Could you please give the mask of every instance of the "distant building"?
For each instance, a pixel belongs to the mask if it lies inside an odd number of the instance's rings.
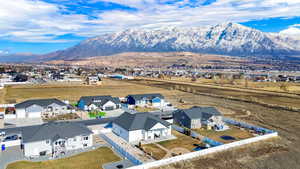
[[[102,79],[100,77],[96,76],[88,76],[86,79],[87,86],[88,85],[102,85]]]
[[[131,114],[127,112],[125,112],[116,119],[113,121],[112,126],[113,124],[113,129],[112,129],[114,133],[128,142],[135,143],[137,143],[141,141],[154,140],[156,139],[167,138],[171,136],[171,123],[170,123],[159,118],[151,114],[147,113],[139,113]]]
[[[213,107],[198,107],[196,106],[189,109],[179,109],[173,112],[173,116],[174,122],[178,124],[191,129],[195,129],[203,127],[206,127],[207,129],[224,130],[228,128],[223,121],[221,113],[215,108]]]
[[[106,96],[82,96],[78,102],[78,108],[81,108],[79,109],[87,111],[100,110],[107,111],[111,110],[120,109],[121,107],[121,103],[118,97]]]
[[[129,95],[126,97],[128,105],[143,106],[162,107],[166,105],[165,104],[164,96],[160,94],[156,93],[152,94],[141,94]]]

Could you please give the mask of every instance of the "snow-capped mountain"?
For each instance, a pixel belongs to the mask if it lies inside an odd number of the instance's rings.
[[[63,60],[82,59],[94,56],[105,56],[125,52],[177,52],[182,51],[200,53],[221,54],[239,56],[270,56],[275,58],[298,54],[300,53],[300,40],[295,39],[287,36],[273,33],[266,33],[237,24],[231,23],[226,23],[213,26],[193,27],[189,28],[167,27],[149,30],[147,29],[130,29],[119,32],[103,35],[88,39],[75,46],[65,50],[55,52],[47,55],[47,59],[52,60]]]

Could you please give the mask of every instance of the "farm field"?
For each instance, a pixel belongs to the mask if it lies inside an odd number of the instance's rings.
[[[130,94],[151,93],[155,92],[157,93],[161,93],[167,96],[171,94],[168,90],[153,87],[149,87],[144,85],[134,84],[116,80],[104,79],[103,85],[99,86],[75,85],[64,85],[60,84],[42,85],[27,85],[13,86],[9,86],[4,89],[0,91],[0,100],[2,97],[1,103],[7,103],[20,102],[29,99],[53,98],[64,99],[74,102],[78,101],[81,96],[107,95],[117,96],[120,97],[124,97]]]
[[[103,147],[89,152],[85,152],[78,155],[67,158],[60,159],[41,162],[33,162],[23,161],[12,163],[7,166],[7,169],[59,169],[74,169],[72,168],[81,169],[97,169],[102,168],[101,166],[106,163],[115,162],[121,160],[117,155],[115,155],[113,151],[106,147]]]

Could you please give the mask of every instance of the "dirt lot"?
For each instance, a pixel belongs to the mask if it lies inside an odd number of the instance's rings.
[[[0,100],[2,97],[1,103],[7,103],[16,101],[17,102],[23,101],[27,99],[52,98],[66,99],[72,102],[78,101],[81,96],[105,95],[109,95],[121,97],[124,97],[130,94],[149,93],[154,93],[152,92],[161,93],[167,95],[172,94],[168,90],[141,85],[115,80],[104,79],[103,84],[104,85],[98,86],[74,85],[50,84],[52,85],[30,85],[10,86],[0,91]]]
[[[232,142],[249,138],[254,137],[253,133],[252,135],[248,130],[242,130],[236,127],[232,126],[230,126],[230,129],[223,131],[218,131],[202,129],[194,129],[196,132],[202,135],[210,138],[216,141],[224,143],[228,143]],[[222,136],[230,136],[235,138],[235,140],[225,140],[219,137]]]
[[[154,159],[159,160],[164,158],[167,153],[167,152],[156,145],[154,144],[145,144],[147,145],[142,145],[142,149],[143,148],[145,152],[149,153]]]

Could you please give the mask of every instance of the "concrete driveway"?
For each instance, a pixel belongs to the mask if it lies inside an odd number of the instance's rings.
[[[5,169],[8,164],[16,161],[22,160],[26,159],[25,158],[23,154],[23,152],[20,147],[21,146],[16,146],[12,147],[8,147],[5,151],[1,151],[0,154],[0,169]]]

